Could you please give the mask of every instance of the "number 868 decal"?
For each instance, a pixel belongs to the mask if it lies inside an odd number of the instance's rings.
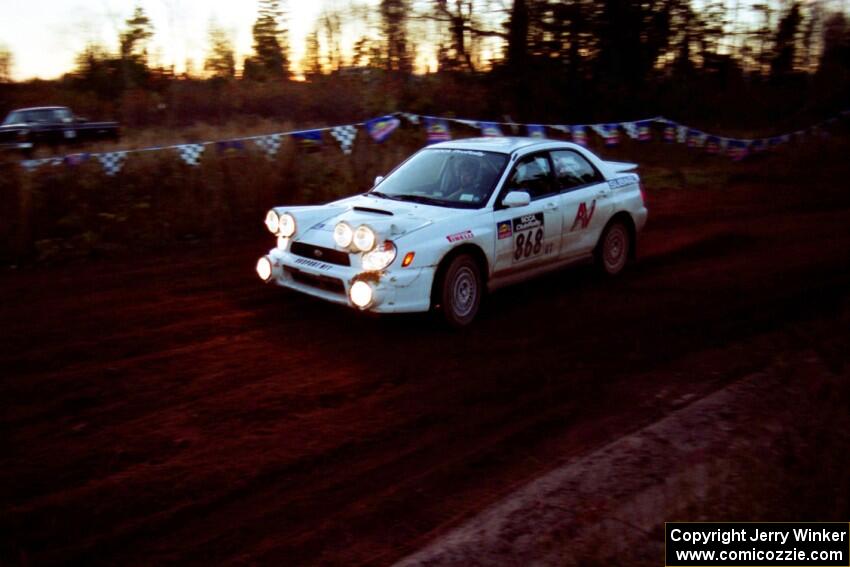
[[[528,259],[539,254],[543,251],[544,227],[544,217],[543,213],[534,213],[513,219],[514,250],[513,259],[515,263]]]
[[[542,228],[539,228],[535,231],[529,231],[521,233],[515,237],[514,261],[518,261],[539,254],[542,250],[542,242],[544,234]]]

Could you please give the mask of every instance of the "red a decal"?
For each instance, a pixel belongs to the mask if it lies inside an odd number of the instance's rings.
[[[583,202],[579,205],[578,211],[573,224],[570,230],[574,231],[578,225],[583,229],[587,227],[591,220],[595,210],[595,200],[593,200],[589,212],[588,211],[585,203]]]

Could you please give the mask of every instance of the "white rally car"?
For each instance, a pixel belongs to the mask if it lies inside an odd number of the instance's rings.
[[[567,142],[526,138],[505,137],[464,139],[432,145],[417,152],[384,178],[378,177],[372,191],[323,205],[278,207],[267,212],[266,227],[277,236],[277,246],[256,263],[259,278],[337,303],[379,313],[425,311],[439,307],[449,323],[458,327],[470,323],[478,312],[483,293],[576,262],[594,258],[606,273],[618,274],[635,254],[636,237],[646,223],[647,213],[634,164],[603,161],[583,147]]]

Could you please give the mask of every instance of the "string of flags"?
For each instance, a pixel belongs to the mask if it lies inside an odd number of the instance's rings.
[[[633,121],[591,124],[526,124],[510,122],[498,122],[422,115],[405,112],[397,112],[358,123],[306,130],[276,133],[224,140],[98,153],[77,153],[61,156],[23,160],[19,164],[30,173],[43,166],[77,166],[91,159],[98,161],[107,176],[114,176],[121,172],[131,153],[172,150],[186,165],[194,167],[200,164],[208,146],[214,146],[219,154],[243,152],[254,146],[270,160],[276,158],[285,137],[292,137],[303,149],[316,150],[323,146],[324,133],[328,132],[336,141],[344,155],[351,155],[359,129],[363,128],[375,143],[382,144],[401,126],[403,119],[413,126],[423,126],[428,144],[452,140],[451,123],[478,130],[483,137],[501,137],[505,126],[512,134],[542,139],[547,137],[547,129],[568,137],[575,143],[586,147],[589,143],[588,132],[593,132],[609,147],[620,145],[623,134],[632,140],[646,142],[653,140],[653,130],[664,143],[684,144],[689,148],[739,161],[750,155],[761,153],[809,136],[829,137],[829,128],[840,120],[850,118],[850,110],[845,110],[838,115],[796,131],[766,138],[744,139],[726,137],[705,132],[660,116]]]

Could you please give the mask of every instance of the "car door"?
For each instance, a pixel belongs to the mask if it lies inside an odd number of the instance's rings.
[[[613,201],[608,183],[597,169],[580,152],[568,149],[551,151],[555,179],[559,190],[564,217],[560,251],[560,257],[564,259],[584,255],[592,251],[608,219],[613,211]]]
[[[542,152],[520,158],[514,166],[496,202],[494,217],[496,223],[495,270],[497,275],[507,275],[557,260],[559,256],[563,221],[559,193],[555,185],[548,153]],[[505,208],[500,204],[509,191],[527,191],[532,201],[524,207]]]

